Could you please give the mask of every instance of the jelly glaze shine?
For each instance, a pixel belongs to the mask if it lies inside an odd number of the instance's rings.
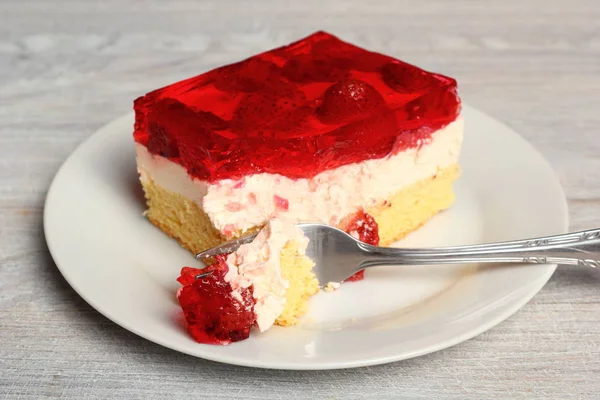
[[[212,182],[263,172],[280,174],[292,178],[310,178],[325,170],[369,159],[381,158],[425,143],[432,133],[455,120],[460,112],[460,103],[454,79],[426,71],[391,57],[368,51],[343,41],[325,32],[318,32],[299,41],[205,73],[149,93],[134,102],[136,117],[134,138],[152,153],[167,157],[185,167],[191,176]]]

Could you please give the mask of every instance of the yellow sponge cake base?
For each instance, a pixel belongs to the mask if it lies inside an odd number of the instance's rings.
[[[395,194],[383,204],[365,210],[374,218],[378,225],[380,241],[380,246],[387,246],[417,229],[439,212],[451,206],[455,198],[452,185],[461,173],[457,164],[438,171],[436,175],[428,179],[420,181],[404,188]]]
[[[148,208],[146,215],[150,222],[175,239],[185,248],[195,254],[223,243],[225,239],[213,226],[208,216],[197,203],[179,194],[168,191],[159,186],[152,180],[142,180],[141,182],[144,190]]]
[[[308,299],[319,291],[319,283],[312,271],[314,266],[314,262],[306,256],[298,252],[298,246],[296,242],[289,242],[283,249],[280,256],[280,263],[283,278],[289,282],[289,287],[286,293],[286,302],[283,311],[275,322],[276,325],[287,326],[294,325],[298,322],[298,318],[306,313],[308,306]]]

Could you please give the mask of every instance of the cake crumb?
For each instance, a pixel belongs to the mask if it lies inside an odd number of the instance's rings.
[[[328,292],[332,292],[336,290],[340,287],[340,283],[338,282],[329,282],[324,288],[325,291]]]

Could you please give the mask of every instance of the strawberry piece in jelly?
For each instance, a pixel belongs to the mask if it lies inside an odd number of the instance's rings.
[[[259,91],[273,75],[278,73],[279,69],[274,63],[258,58],[251,58],[243,62],[237,63],[215,70],[215,88],[226,92],[230,91],[249,92]]]
[[[155,124],[149,124],[149,139],[147,145],[148,151],[154,154],[158,154],[164,157],[179,157],[179,151],[176,143],[176,139],[172,136],[167,135],[163,128]]]
[[[348,69],[343,66],[337,65],[333,63],[331,58],[325,56],[310,54],[301,54],[292,57],[282,66],[282,74],[288,79],[293,82],[304,84],[318,82],[335,82],[349,77],[350,73]]]
[[[224,278],[228,268],[225,262],[225,256],[217,256],[217,263],[204,269],[198,269],[187,267],[182,268],[180,276],[177,280],[184,286],[178,292],[178,299],[186,320],[189,333],[198,343],[225,345],[248,338],[256,319],[253,309],[255,304],[251,289],[239,288],[234,295],[230,284],[225,282]],[[213,271],[209,275],[199,278],[198,276],[209,271]]]
[[[378,232],[378,225],[374,218],[363,210],[357,212],[346,226],[345,231],[352,236],[365,243],[376,246],[379,245],[380,238]],[[350,277],[345,281],[358,281],[364,279],[364,270],[362,270]]]
[[[278,90],[272,93],[254,93],[245,95],[238,104],[233,114],[232,127],[234,131],[250,136],[258,137],[269,136],[275,136],[280,129],[290,125],[290,120],[295,110],[300,109],[306,100],[304,93],[293,89],[278,88]],[[270,118],[264,118],[268,114]]]
[[[382,109],[386,108],[384,99],[378,91],[366,82],[354,79],[349,79],[337,83],[328,88],[324,93],[322,103],[317,112],[319,119],[324,123],[328,123],[337,124],[370,116]]]

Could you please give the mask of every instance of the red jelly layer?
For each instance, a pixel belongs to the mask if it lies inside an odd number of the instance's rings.
[[[203,180],[214,181],[264,172],[280,174],[292,178],[309,178],[325,170],[368,159],[379,158],[416,146],[437,130],[455,120],[461,109],[454,79],[428,72],[393,58],[354,46],[324,32],[318,32],[295,43],[260,54],[238,63],[222,67],[149,93],[134,102],[136,117],[134,138],[152,153],[164,156],[184,166],[191,175]]]
[[[253,298],[251,289],[239,289],[240,296],[233,296],[231,285],[224,280],[227,269],[225,262],[225,256],[217,257],[217,262],[206,269],[198,269],[187,267],[183,267],[178,281],[184,286],[179,290],[177,297],[184,314],[190,334],[197,342],[209,344],[228,344],[248,338],[256,319],[253,309],[255,303]],[[212,273],[197,280],[197,276],[210,270]]]

